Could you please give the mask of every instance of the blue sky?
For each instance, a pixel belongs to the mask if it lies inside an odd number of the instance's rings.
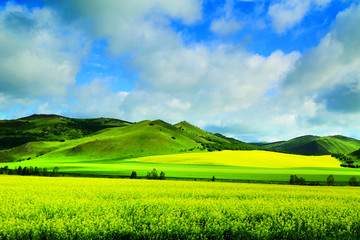
[[[21,0],[0,2],[0,119],[13,119],[36,113],[53,113],[73,117],[111,117],[132,121],[140,121],[146,119],[162,119],[171,123],[186,120],[209,131],[217,132],[246,141],[269,141],[287,139],[306,134],[330,135],[339,134],[360,138],[360,128],[358,122],[360,115],[360,4],[356,1],[342,0],[281,0],[275,1],[225,0],[221,1],[209,0],[141,0],[127,1],[109,0],[99,1],[63,0]]]

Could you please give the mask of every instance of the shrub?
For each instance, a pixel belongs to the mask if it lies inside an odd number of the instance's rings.
[[[52,176],[57,176],[57,175],[59,168],[58,167],[54,167],[53,171]]]
[[[358,185],[357,182],[356,177],[351,177],[349,180],[349,185],[352,186],[357,186]]]
[[[330,186],[334,186],[335,181],[333,175],[329,175],[327,179],[327,185]]]

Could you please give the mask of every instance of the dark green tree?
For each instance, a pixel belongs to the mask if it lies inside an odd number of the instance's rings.
[[[24,167],[22,173],[22,175],[30,175],[28,174],[29,170],[28,167]]]
[[[9,170],[7,165],[6,167],[5,165],[4,170],[4,174],[8,174],[8,170]]]
[[[213,176],[211,180],[213,183],[215,180],[215,176]]]
[[[17,175],[22,175],[23,174],[23,170],[21,166],[19,166],[17,170]]]
[[[333,175],[329,175],[327,179],[327,185],[330,186],[334,186],[335,181]]]
[[[356,177],[351,177],[349,180],[349,185],[352,186],[357,186],[358,185],[357,182]]]
[[[29,175],[33,175],[34,173],[34,169],[31,165],[29,168]]]
[[[151,179],[158,179],[158,174],[156,169],[154,168],[151,173]]]
[[[161,180],[165,180],[165,173],[162,171],[161,171],[159,179]]]
[[[130,178],[131,179],[136,179],[137,177],[137,173],[134,171],[132,171]]]
[[[39,170],[38,166],[37,168],[36,166],[34,170],[34,175],[39,176],[40,175]]]
[[[43,168],[42,175],[44,176],[48,176],[48,173],[47,168]]]
[[[60,167],[54,167],[53,169],[52,176],[57,176],[57,175],[59,168]]]
[[[306,183],[306,182],[305,178],[301,177],[300,177],[298,181],[298,184],[301,185],[305,185]]]
[[[296,177],[297,179],[296,175],[290,175],[290,182],[288,182],[292,185],[296,184]]]
[[[149,179],[151,179],[151,173],[149,172],[147,172],[146,178]]]

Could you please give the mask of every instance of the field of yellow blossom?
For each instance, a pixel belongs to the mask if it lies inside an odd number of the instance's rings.
[[[360,188],[352,187],[333,187],[248,184],[216,182],[106,179],[98,178],[62,178],[0,175],[0,201],[2,206],[0,210],[0,239],[167,239],[360,239]]]

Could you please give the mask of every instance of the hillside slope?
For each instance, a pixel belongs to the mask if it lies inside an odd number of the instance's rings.
[[[262,144],[261,146],[268,149],[273,150],[295,154],[306,155],[328,155],[332,153],[340,153],[347,154],[352,152],[360,148],[360,140],[339,135],[323,137],[316,136],[310,135],[306,135],[292,139],[288,141],[279,142],[273,143]]]
[[[67,118],[62,116],[41,114],[39,115],[31,115],[31,116],[15,120],[0,120],[0,150],[9,149],[16,147],[29,142],[40,141],[59,141],[73,139],[77,139],[94,133],[102,129],[116,127],[126,126],[132,123],[116,119],[106,118],[82,119]]]

